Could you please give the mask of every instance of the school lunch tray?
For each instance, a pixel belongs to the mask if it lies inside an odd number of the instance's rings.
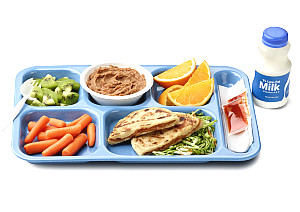
[[[12,148],[14,153],[20,158],[32,163],[80,163],[92,161],[113,161],[129,163],[199,163],[211,161],[243,161],[253,159],[259,152],[261,147],[258,129],[249,82],[248,77],[241,71],[232,67],[218,66],[210,66],[211,74],[215,81],[214,92],[209,102],[202,106],[193,107],[165,106],[158,103],[157,100],[164,89],[156,84],[155,82],[150,90],[142,96],[138,103],[132,106],[104,106],[97,104],[87,92],[80,88],[79,93],[80,97],[76,104],[68,106],[55,106],[37,107],[26,105],[14,121],[13,125]],[[135,153],[131,146],[130,141],[112,146],[107,143],[107,139],[115,124],[122,118],[129,114],[130,112],[149,107],[161,107],[166,108],[172,111],[188,113],[200,109],[203,114],[211,116],[216,119],[214,136],[217,140],[217,146],[214,153],[207,155],[187,155],[165,156],[146,155],[140,156]],[[94,147],[84,146],[73,156],[53,156],[45,157],[40,154],[32,155],[27,155],[24,150],[24,140],[28,132],[27,126],[30,121],[36,121],[43,115],[64,120],[65,122],[69,122],[84,114],[89,114],[92,118],[96,126],[96,139]],[[241,79],[245,82],[250,110],[253,135],[253,143],[247,152],[243,153],[237,153],[227,150],[223,129],[218,92],[218,84],[229,87]],[[22,71],[16,76],[14,104],[16,104],[22,97],[19,90],[22,83],[30,78],[40,78],[50,74],[58,79],[66,76],[79,82],[81,72],[89,65],[68,65],[64,66],[38,66],[29,68]],[[175,66],[173,65],[144,65],[154,76]]]

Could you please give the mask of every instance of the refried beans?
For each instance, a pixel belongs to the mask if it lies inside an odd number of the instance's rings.
[[[132,94],[137,92],[143,89],[146,85],[146,81],[145,76],[140,74],[137,70],[129,68],[122,68],[115,66],[110,65],[106,67],[100,67],[93,72],[89,77],[86,83],[88,87],[92,90],[96,92],[104,95],[115,96],[123,96]]]

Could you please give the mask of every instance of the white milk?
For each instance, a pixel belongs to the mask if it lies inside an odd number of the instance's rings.
[[[288,57],[288,52],[290,48],[290,45],[288,41],[288,35],[287,31],[281,28],[277,27],[271,27],[264,30],[262,38],[262,42],[259,44],[260,56],[261,56],[256,67],[254,81],[253,79],[252,88],[253,98],[256,105],[266,108],[276,108],[284,106],[288,102],[289,88],[289,75],[291,68],[291,62]]]

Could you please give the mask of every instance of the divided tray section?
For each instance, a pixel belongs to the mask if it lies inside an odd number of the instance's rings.
[[[155,102],[156,103],[160,106],[164,106],[160,104],[158,102],[159,96],[164,92],[165,88],[162,87],[155,82],[154,83],[151,90],[152,92],[152,97]],[[207,102],[205,105],[201,106],[201,108],[207,108],[212,109],[210,108],[215,108],[216,104],[216,96],[214,91],[211,97]],[[166,66],[163,68],[158,68],[152,71],[153,76],[157,75],[165,71],[174,67],[175,66]],[[177,106],[170,106],[173,107],[179,107]],[[215,87],[216,89],[216,86]]]
[[[114,154],[118,155],[127,156],[137,156],[137,155],[131,146],[130,140],[119,144],[113,145],[108,144],[107,139],[109,135],[113,130],[114,126],[118,123],[117,122],[132,112],[137,111],[133,108],[128,107],[120,109],[114,109],[107,111],[104,115],[103,120],[106,127],[103,129],[101,134],[104,136],[105,146],[107,150]],[[210,155],[218,154],[219,149],[224,148],[224,140],[220,128],[222,127],[220,122],[215,122],[215,128],[214,137],[217,138],[217,146],[215,152]],[[199,107],[163,107],[174,112],[190,113],[199,109]],[[206,109],[200,109],[202,110],[197,112],[202,112],[204,116],[212,116],[212,121],[218,119],[214,112]],[[164,158],[163,156],[157,156],[151,155],[151,157],[159,159]],[[142,107],[141,110],[148,107]],[[140,157],[145,157],[144,155]],[[176,157],[176,156],[170,156],[172,157]],[[169,156],[165,156],[166,157],[171,157]]]
[[[256,156],[260,150],[260,141],[257,123],[255,114],[254,107],[251,90],[249,81],[247,76],[242,72],[238,70],[233,68],[223,67],[217,67],[214,71],[212,75],[213,78],[214,76],[215,82],[215,93],[219,110],[220,118],[220,122],[222,122],[221,102],[219,94],[219,90],[218,86],[221,85],[221,86],[230,87],[237,83],[239,80],[243,80],[244,84],[246,88],[246,91],[249,107],[251,118],[252,132],[253,138],[253,142],[247,152],[243,153],[232,153],[238,156],[235,156],[236,158],[240,156],[241,156],[245,159],[249,157]],[[222,134],[224,135],[224,130]],[[222,130],[224,129],[222,126]]]
[[[50,67],[33,67],[23,71],[18,74],[16,82],[16,92],[17,90],[19,95],[15,95],[15,102],[18,102],[22,97],[19,91],[21,84],[30,78],[40,78],[44,77],[48,74],[49,74],[57,79],[61,78],[66,77],[73,79],[78,82],[80,82],[80,73],[78,70],[70,68],[62,68],[56,67],[58,68]],[[77,104],[83,100],[83,90],[80,86],[79,93],[79,97],[78,102],[72,105],[73,106]],[[56,107],[56,106],[45,106],[48,107]],[[29,106],[34,108],[36,107],[34,106]],[[61,107],[62,106],[58,106],[57,107]]]
[[[92,109],[70,108],[63,107],[62,109],[53,108],[45,110],[44,107],[40,107],[33,110],[31,109],[27,110],[26,113],[22,113],[15,121],[19,127],[19,130],[15,130],[16,135],[15,136],[19,138],[19,142],[13,142],[13,148],[16,154],[21,158],[26,159],[30,161],[57,160],[64,158],[71,158],[69,157],[78,158],[83,158],[92,154],[96,152],[101,146],[99,139],[99,134],[101,127],[100,117],[98,113]],[[28,134],[28,130],[27,126],[30,121],[36,121],[44,115],[50,118],[56,118],[65,121],[66,123],[71,122],[79,117],[84,114],[87,114],[91,116],[96,127],[96,139],[94,147],[90,147],[86,144],[73,156],[63,156],[59,153],[55,156],[45,157],[40,154],[27,155],[23,147],[25,146],[24,140],[27,134]],[[37,138],[33,141],[33,142],[37,142]]]

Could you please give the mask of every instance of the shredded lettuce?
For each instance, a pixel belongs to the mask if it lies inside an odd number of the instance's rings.
[[[185,138],[180,142],[174,145],[163,151],[153,151],[152,154],[157,155],[205,155],[210,154],[214,152],[217,145],[217,139],[213,137],[213,134],[215,129],[214,124],[217,120],[212,121],[212,117],[210,116],[204,116],[203,113],[197,113],[198,110],[189,114],[193,115],[202,120],[203,124],[203,127],[189,136]]]

